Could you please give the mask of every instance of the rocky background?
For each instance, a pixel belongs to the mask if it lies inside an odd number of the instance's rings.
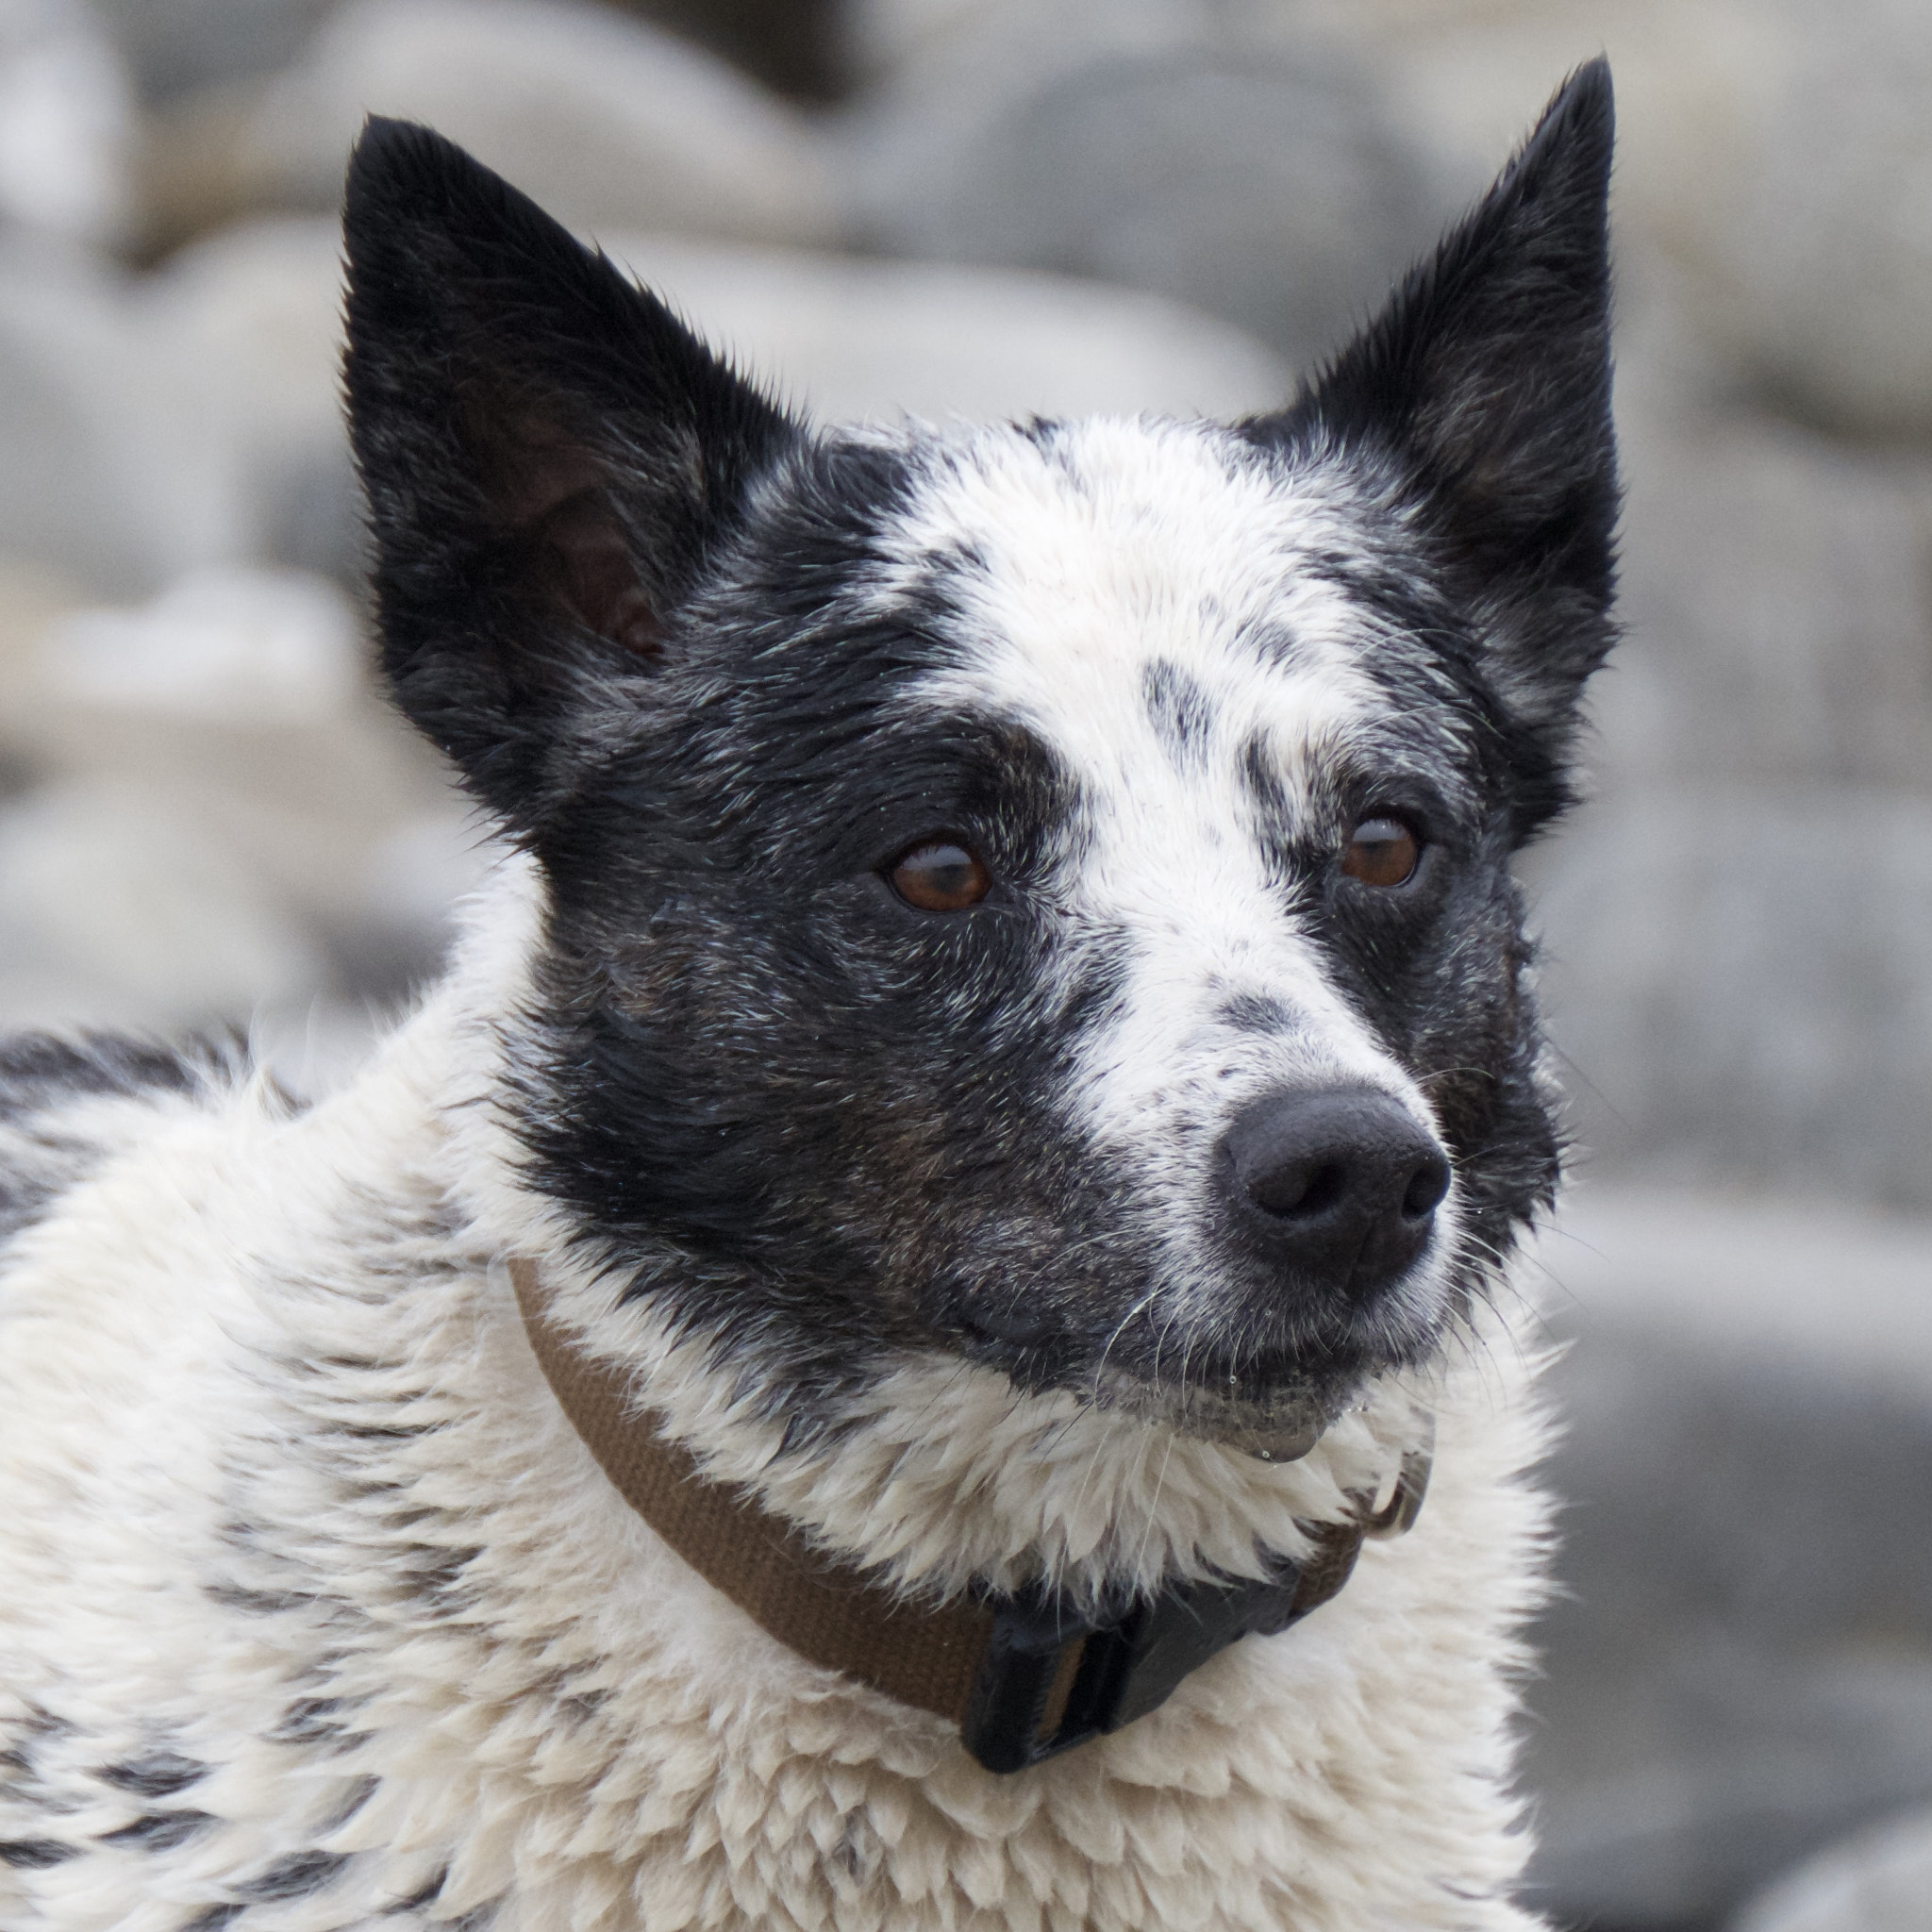
[[[1527,1776],[1540,1811],[1539,1900],[1561,1924],[1621,1932],[1894,1932],[1932,1926],[1932,12],[1919,0],[0,0],[0,1024],[242,1024],[294,1086],[337,1080],[437,961],[478,836],[431,758],[386,715],[364,678],[358,514],[336,410],[337,195],[345,146],[366,108],[431,120],[636,268],[820,414],[1247,409],[1277,400],[1484,183],[1568,67],[1607,46],[1620,89],[1621,416],[1628,460],[1627,646],[1597,693],[1594,800],[1527,868],[1547,939],[1547,1005],[1573,1074],[1580,1182],[1529,1277],[1562,1341],[1564,1589],[1545,1617]]]

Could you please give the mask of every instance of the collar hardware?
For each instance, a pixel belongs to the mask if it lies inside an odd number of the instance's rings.
[[[991,1631],[974,1681],[960,1734],[966,1749],[986,1770],[1005,1774],[1026,1768],[1125,1725],[1159,1707],[1189,1674],[1244,1635],[1277,1635],[1338,1592],[1352,1573],[1362,1537],[1359,1524],[1311,1526],[1316,1548],[1304,1565],[1278,1558],[1270,1579],[1208,1579],[1169,1586],[1152,1599],[1141,1599],[1110,1622],[1080,1618],[1058,1595],[1037,1593],[996,1599]]]

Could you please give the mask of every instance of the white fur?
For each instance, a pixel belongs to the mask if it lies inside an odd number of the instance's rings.
[[[1545,1507],[1521,1476],[1539,1446],[1521,1349],[1498,1322],[1425,1392],[1441,1418],[1438,1478],[1419,1527],[1403,1542],[1371,1546],[1344,1594],[1279,1639],[1243,1641],[1187,1681],[1165,1708],[1123,1733],[1011,1779],[979,1772],[945,1725],[798,1661],[691,1573],[611,1491],[546,1391],[502,1277],[506,1253],[556,1254],[558,1228],[507,1163],[502,1124],[482,1106],[541,908],[529,874],[508,860],[448,983],[345,1092],[291,1119],[261,1085],[239,1084],[201,1108],[160,1103],[0,1263],[0,1745],[19,1754],[0,1793],[0,1835],[86,1848],[41,1870],[0,1866],[0,1921],[12,1932],[176,1932],[300,1855],[341,1860],[317,1889],[247,1905],[237,1932],[464,1924],[507,1932],[641,1928],[958,1928],[1500,1932],[1530,1923],[1506,1897],[1525,1851],[1507,1785],[1516,1626],[1531,1605]],[[1281,1469],[912,1358],[885,1385],[848,1455],[790,1467],[689,1352],[657,1343],[647,1392],[703,1452],[848,1546],[927,1577],[1039,1549],[1064,1569],[1129,1544],[1239,1565],[1257,1532],[1291,1543],[1291,1518],[1338,1514],[1341,1489],[1383,1470],[1410,1416],[1408,1393],[1380,1390],[1304,1463]],[[117,1790],[100,1768],[162,1747],[209,1765],[207,1776],[161,1801]],[[146,1814],[195,1808],[211,1817],[169,1851],[99,1842]],[[395,1910],[447,1865],[435,1903]],[[562,1276],[567,1306],[589,1314],[585,1284]]]

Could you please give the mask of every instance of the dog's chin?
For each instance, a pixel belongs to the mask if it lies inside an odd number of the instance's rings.
[[[1091,1334],[1070,1333],[1037,1305],[1017,1304],[999,1320],[961,1324],[962,1353],[1036,1392],[1060,1389],[1092,1404],[1271,1461],[1291,1461],[1307,1454],[1375,1374],[1424,1362],[1439,1345],[1447,1316],[1441,1306],[1406,1307],[1398,1291],[1350,1311],[1322,1331],[1266,1336],[1264,1307],[1238,1357],[1160,1329],[1152,1339],[1113,1329]]]
[[[1091,1389],[1096,1406],[1114,1408],[1170,1428],[1178,1433],[1224,1446],[1270,1462],[1290,1462],[1307,1455],[1357,1391],[1359,1378],[1298,1378],[1271,1387],[1164,1382],[1152,1382],[1123,1373],[1107,1373]]]

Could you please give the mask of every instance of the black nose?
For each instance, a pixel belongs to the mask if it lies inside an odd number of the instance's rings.
[[[1272,1095],[1243,1112],[1227,1133],[1225,1149],[1240,1218],[1268,1252],[1313,1284],[1362,1296],[1396,1277],[1415,1260],[1428,1240],[1433,1214],[1450,1187],[1450,1164],[1434,1137],[1393,1097],[1363,1087]]]

